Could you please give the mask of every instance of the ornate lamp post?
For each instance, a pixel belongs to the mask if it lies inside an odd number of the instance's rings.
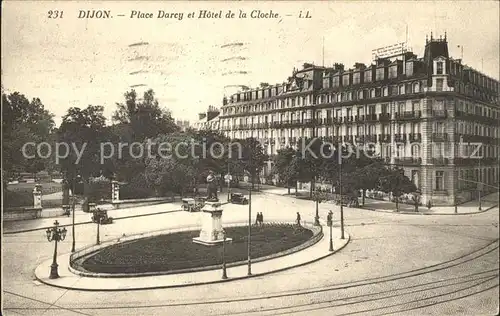
[[[229,278],[227,276],[225,254],[226,235],[226,233],[224,229],[222,229],[223,238],[222,249],[222,279],[225,279]]]
[[[333,214],[330,210],[327,216],[327,225],[329,226],[330,234],[329,251],[333,251],[334,250],[333,247],[332,230],[333,223],[332,218]]]
[[[57,220],[54,223],[54,227],[50,228],[49,227],[46,231],[47,240],[50,242],[54,241],[55,243],[53,258],[53,261],[51,265],[51,269],[49,278],[54,279],[59,278],[58,272],[57,255],[57,245],[59,241],[63,241],[65,238],[67,232],[66,228],[59,228],[59,224]]]

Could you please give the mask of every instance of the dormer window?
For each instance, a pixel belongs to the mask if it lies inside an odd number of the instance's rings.
[[[384,80],[385,78],[384,71],[385,73],[385,68],[378,68],[376,71],[376,79],[377,81]]]
[[[373,81],[372,80],[372,71],[370,70],[366,71],[364,73],[364,81],[365,83]]]
[[[333,77],[332,86],[334,87],[338,87],[339,85],[339,76],[335,76]]]
[[[443,74],[443,62],[437,62],[437,65],[436,74],[440,75]]]
[[[397,78],[398,73],[397,72],[397,65],[396,65],[389,67],[389,78]]]
[[[350,82],[349,81],[349,74],[345,75],[344,74],[342,81],[343,79],[343,86],[348,86]]]
[[[414,69],[413,68],[413,62],[407,62],[406,65],[406,76],[412,76],[413,74]]]
[[[353,74],[353,84],[359,84],[360,82],[360,72],[357,72]]]

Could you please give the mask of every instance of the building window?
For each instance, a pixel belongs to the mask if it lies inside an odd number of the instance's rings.
[[[359,84],[360,82],[360,74],[361,73],[357,72],[353,74],[353,84]]]
[[[365,83],[373,81],[372,80],[372,71],[370,70],[366,71],[364,73],[364,81]]]
[[[385,68],[378,68],[376,71],[376,79],[377,81],[384,80],[385,78],[384,74],[385,70]]]
[[[388,96],[388,87],[383,87],[383,96]]]
[[[349,75],[344,75],[343,78],[343,86],[348,86],[349,84]]]
[[[375,89],[371,89],[370,92],[370,96],[371,98],[375,98],[376,94],[375,93]]]
[[[405,87],[404,85],[400,85],[398,89],[399,89],[398,93],[400,94],[398,95],[402,95],[405,94]]]
[[[358,92],[358,98],[359,100],[363,99],[363,91],[361,90],[359,91]]]
[[[436,79],[436,91],[443,91],[443,79]]]
[[[409,62],[407,63],[406,64],[406,75],[408,76],[412,76],[413,74],[413,62]]]
[[[393,66],[392,65],[389,69],[389,78],[397,78],[398,73],[397,70],[397,65]]]
[[[412,170],[411,173],[411,180],[415,186],[415,187],[419,188],[419,183],[418,170]]]
[[[332,82],[332,86],[334,87],[338,87],[339,85],[339,76],[334,76]]]
[[[438,191],[443,191],[444,189],[444,171],[436,171],[435,176],[435,190]]]
[[[413,93],[417,93],[420,92],[420,87],[418,82],[415,82],[413,85]]]
[[[443,74],[443,62],[437,62],[437,67],[436,74],[441,75],[439,74]]]

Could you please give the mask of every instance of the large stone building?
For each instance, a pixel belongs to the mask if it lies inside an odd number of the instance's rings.
[[[475,180],[498,187],[499,125],[500,112],[499,93],[499,81],[489,77],[467,66],[460,60],[449,56],[446,34],[445,38],[427,38],[423,57],[418,57],[411,52],[405,52],[394,58],[378,58],[369,66],[357,62],[352,69],[345,69],[343,65],[337,63],[330,67],[319,67],[312,64],[304,64],[303,69],[295,70],[285,83],[243,91],[224,98],[220,116],[216,116],[216,125],[230,138],[254,137],[261,140],[269,154],[273,155],[281,148],[294,145],[300,137],[321,137],[326,140],[357,144],[375,143],[376,150],[387,163],[404,168],[406,174],[420,188],[423,203],[444,204],[450,205],[472,199],[479,193]],[[460,141],[467,143],[482,143],[480,153],[485,157],[481,159],[469,158],[477,145],[459,145]],[[273,165],[270,161],[263,172],[268,172]],[[490,191],[493,187],[481,186],[482,191]]]

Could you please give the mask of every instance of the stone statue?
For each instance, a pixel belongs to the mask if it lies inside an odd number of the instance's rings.
[[[210,201],[218,201],[217,190],[217,183],[216,178],[213,172],[211,170],[206,180],[207,182],[207,190],[208,196],[207,200]]]

